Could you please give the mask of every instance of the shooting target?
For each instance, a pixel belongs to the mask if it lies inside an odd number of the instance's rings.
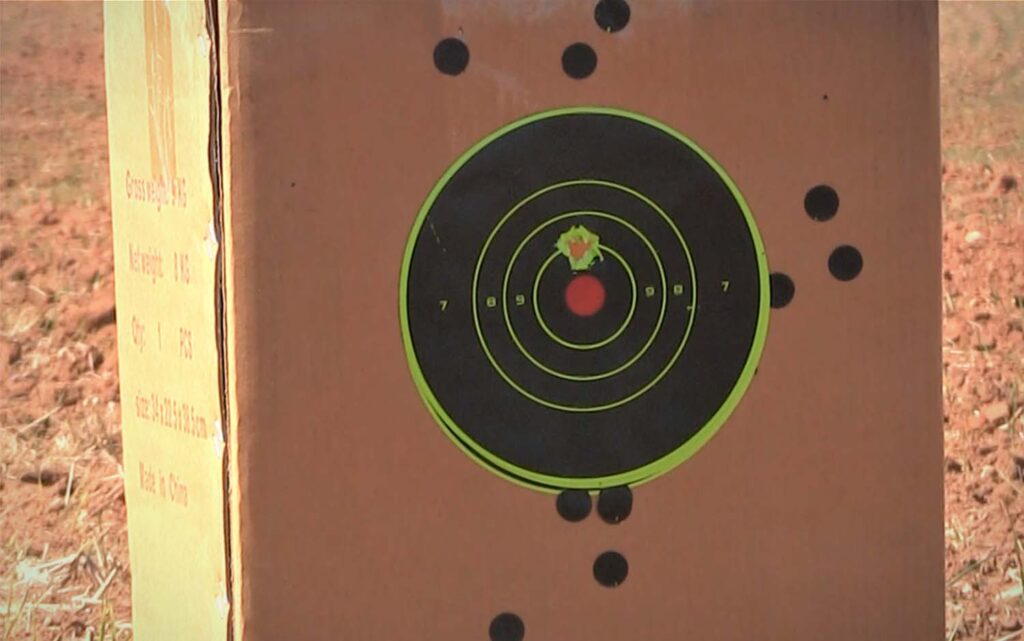
[[[470,149],[441,178],[422,207],[409,240],[401,275],[400,306],[406,351],[417,386],[435,419],[462,449],[507,478],[539,489],[597,488],[641,482],[666,471],[694,453],[715,432],[736,405],[754,373],[766,330],[769,301],[768,272],[756,225],[739,192],[721,168],[693,142],[663,124],[635,114],[612,109],[578,108],[538,113],[499,130]]]

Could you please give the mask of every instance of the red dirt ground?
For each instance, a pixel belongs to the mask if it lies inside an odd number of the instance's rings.
[[[101,9],[98,4],[0,3],[0,407],[0,639],[130,639],[130,590],[122,483],[103,77]],[[1024,194],[1024,3],[944,3],[941,8],[944,172],[944,355],[946,522],[947,640],[1002,641],[1024,638]]]
[[[944,249],[944,314],[943,333],[945,424],[947,635],[949,639],[1024,640],[1024,347],[1024,179],[1024,4],[1004,3],[942,4],[942,62]]]
[[[4,4],[0,4],[0,293],[0,610],[0,639],[87,639],[130,638],[129,580],[120,453],[119,415],[102,50],[102,17],[99,4]]]

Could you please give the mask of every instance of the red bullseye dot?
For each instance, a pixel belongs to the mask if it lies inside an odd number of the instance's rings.
[[[564,296],[566,305],[573,314],[582,317],[592,316],[601,310],[605,301],[605,289],[601,281],[596,277],[590,274],[578,274],[570,281],[566,287]]]

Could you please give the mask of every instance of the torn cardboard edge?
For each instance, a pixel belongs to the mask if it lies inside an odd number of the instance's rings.
[[[210,177],[213,196],[213,218],[211,223],[216,249],[215,289],[216,335],[218,354],[220,416],[218,434],[220,449],[222,453],[224,518],[224,541],[225,581],[224,592],[218,599],[218,604],[224,613],[226,621],[225,639],[232,641],[235,637],[235,610],[232,606],[235,586],[232,549],[232,513],[231,506],[233,489],[231,465],[233,448],[225,447],[231,437],[228,391],[228,368],[227,319],[225,311],[226,286],[225,281],[226,265],[224,247],[225,232],[224,217],[221,111],[221,76],[220,72],[221,42],[219,31],[219,0],[204,0],[206,11],[206,26],[210,44],[210,117],[208,149],[210,166]]]

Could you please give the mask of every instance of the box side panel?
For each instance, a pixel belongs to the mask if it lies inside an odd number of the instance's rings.
[[[223,440],[220,426],[219,363],[216,333],[215,270],[218,245],[212,226],[213,202],[209,159],[211,46],[203,3],[108,3],[104,9],[110,160],[124,448],[124,464],[132,577],[134,634],[140,641],[224,639],[228,625],[224,554]]]
[[[452,2],[255,3],[242,5],[230,30],[232,75],[224,91],[231,117],[230,214],[236,346],[238,448],[241,501],[238,531],[247,641],[278,639],[486,639],[492,617],[507,610],[522,615],[529,639],[784,640],[937,639],[943,630],[939,140],[936,7],[934,3],[631,3],[633,16],[621,32],[604,33],[595,25],[593,2]],[[448,167],[482,138],[529,114],[562,107],[595,105],[634,111],[667,124],[698,142],[724,168],[747,200],[765,245],[769,269],[790,275],[797,286],[791,304],[773,311],[758,372],[727,424],[697,455],[655,481],[636,487],[632,516],[613,528],[594,516],[579,524],[560,520],[551,496],[521,488],[485,470],[447,439],[416,390],[403,342],[398,305],[403,256],[420,208]],[[629,560],[628,580],[611,590],[593,580],[593,560],[604,550],[620,550]],[[813,221],[804,211],[805,193],[823,183],[838,191],[841,207],[831,222]],[[585,40],[597,53],[597,69],[583,80],[567,76],[561,63],[566,46]],[[455,36],[468,45],[468,67],[454,75],[440,72],[433,55],[439,42]],[[853,245],[863,257],[863,271],[847,282],[830,274],[829,256],[840,245]],[[468,305],[469,288],[442,299]]]

